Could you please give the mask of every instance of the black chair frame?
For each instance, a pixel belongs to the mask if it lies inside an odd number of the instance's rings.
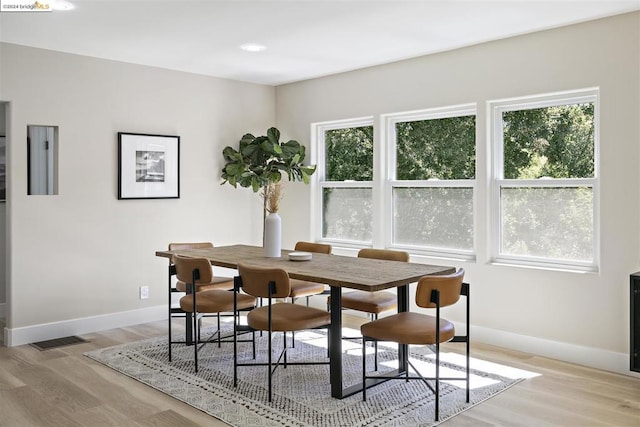
[[[216,341],[219,348],[223,342],[233,342],[235,338],[234,334],[222,336],[221,331],[221,316],[232,317],[236,320],[235,313],[225,314],[217,313],[213,315],[208,315],[197,312],[197,294],[195,285],[196,281],[200,279],[200,271],[196,267],[192,272],[192,279],[190,283],[186,283],[186,295],[192,295],[194,311],[193,313],[185,312],[180,307],[175,308],[171,307],[171,294],[179,291],[171,286],[172,277],[177,274],[175,265],[171,264],[169,267],[169,317],[168,340],[168,350],[169,362],[172,362],[172,344],[180,344],[193,345],[194,349],[194,356],[195,372],[198,373],[198,351],[206,344]],[[186,322],[185,341],[172,341],[172,317],[184,317]],[[217,328],[206,341],[202,341],[200,331],[201,321],[202,317],[213,317],[217,317]],[[240,342],[253,342],[255,354],[255,335],[252,339],[240,340]],[[248,309],[237,310],[235,294],[234,296],[234,311],[248,311]],[[182,313],[182,316],[172,316],[172,313]]]
[[[241,366],[268,366],[268,401],[272,403],[272,378],[278,367],[282,365],[285,370],[288,365],[328,365],[330,361],[324,362],[289,362],[287,359],[287,331],[283,331],[283,347],[275,362],[273,361],[272,344],[273,331],[271,322],[272,314],[271,310],[273,301],[272,295],[276,293],[276,282],[270,281],[268,287],[268,296],[267,300],[268,308],[268,362],[240,363],[238,360],[237,342],[242,342],[237,339],[238,333],[256,332],[256,330],[247,325],[242,325],[238,318],[234,323],[234,387],[237,387],[237,368]],[[237,295],[242,288],[242,279],[239,275],[234,278],[234,313],[238,313],[237,306]],[[327,333],[328,343],[330,343],[330,330],[329,325],[312,329],[327,329]],[[253,346],[253,358],[255,361],[256,355],[255,340]]]
[[[378,340],[369,340],[373,342],[374,354],[374,370],[377,371],[378,369]],[[342,340],[360,340],[362,339],[363,343],[363,349],[365,345],[365,341],[361,338],[363,337],[353,336],[355,337],[347,336],[342,336]],[[377,313],[366,313],[370,321],[378,320],[379,316]],[[345,311],[349,309],[342,307],[340,310]],[[327,305],[327,311],[331,311],[328,303]]]
[[[466,302],[466,328],[465,335],[457,335],[447,342],[465,343],[466,369],[466,373],[465,377],[442,377],[439,375],[440,365],[440,292],[432,289],[430,301],[436,305],[436,343],[432,347],[436,347],[434,352],[436,357],[435,368],[435,377],[426,377],[422,376],[412,363],[408,359],[409,351],[406,352],[408,365],[415,371],[416,375],[409,375],[409,370],[392,376],[378,375],[372,376],[366,374],[366,341],[379,341],[372,338],[363,336],[363,374],[362,378],[363,386],[363,401],[366,401],[366,393],[368,388],[387,380],[399,379],[410,380],[422,380],[435,395],[435,421],[439,421],[439,381],[465,380],[466,384],[466,402],[469,403],[470,399],[470,325],[469,320],[470,316],[469,283],[462,283],[461,296],[465,296]],[[436,381],[433,387],[428,380]],[[367,380],[372,380],[368,385]]]

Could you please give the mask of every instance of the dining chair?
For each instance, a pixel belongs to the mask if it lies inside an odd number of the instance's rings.
[[[435,421],[439,421],[440,381],[464,380],[466,384],[466,402],[469,402],[470,393],[469,382],[470,378],[469,359],[469,284],[463,282],[464,276],[464,269],[459,269],[456,273],[445,275],[432,275],[421,278],[418,282],[415,297],[416,306],[428,309],[435,309],[435,315],[412,312],[402,312],[363,324],[361,328],[364,343],[371,341],[395,342],[402,345],[424,345],[434,347],[435,359],[435,377],[424,377],[409,360],[406,372],[391,376],[379,375],[367,375],[366,366],[366,345],[363,345],[363,400],[366,401],[368,379],[401,379],[405,380],[416,379],[422,380],[435,395]],[[466,377],[440,377],[440,343],[449,342],[466,342]],[[461,295],[466,297],[466,326],[465,335],[456,335],[455,327],[453,323],[441,317],[441,309],[457,303],[460,299]],[[409,365],[415,373],[414,377],[409,375]],[[435,383],[433,387],[428,383],[432,379]],[[409,348],[404,354],[409,355]]]
[[[356,290],[342,294],[341,305],[343,309],[349,309],[364,312],[368,314],[370,320],[377,320],[380,313],[397,309],[397,297],[394,293],[383,291],[372,292]],[[408,252],[394,250],[365,248],[360,250],[357,256],[363,258],[404,262],[408,262],[410,258]],[[375,351],[374,356],[374,365],[376,371],[378,369],[377,348],[377,342],[374,342]],[[327,306],[330,307],[330,297],[327,298]]]
[[[266,366],[268,378],[268,401],[272,402],[272,378],[281,363],[285,369],[288,365],[306,365],[329,364],[329,361],[317,362],[288,362],[287,356],[286,333],[310,329],[325,328],[329,331],[330,319],[330,313],[316,308],[285,302],[276,302],[277,298],[286,299],[290,294],[290,280],[286,271],[279,268],[271,268],[257,267],[238,263],[238,275],[235,281],[235,295],[239,296],[241,290],[254,297],[266,299],[267,305],[251,310],[247,315],[247,327],[234,320],[234,386],[237,386],[237,372],[239,366]],[[237,337],[239,333],[247,330],[254,331],[264,331],[268,333],[268,340],[267,363],[254,362],[248,363],[238,361]],[[274,363],[272,344],[272,337],[275,332],[283,332],[283,347]],[[327,342],[330,342],[330,333],[328,332]]]
[[[191,343],[192,334],[190,313],[185,313],[179,306],[174,306],[173,299],[173,294],[186,292],[186,283],[178,279],[174,285],[173,278],[175,275],[174,257],[172,257],[169,264],[168,285],[168,319],[169,341],[172,342],[172,319],[177,318],[185,318],[186,341],[173,341],[173,343]],[[196,291],[201,291],[214,289],[233,290],[233,278],[229,277],[212,276],[211,283],[204,283],[197,286]],[[215,246],[210,242],[189,242],[185,243],[169,243],[168,250],[202,249],[211,248]],[[168,358],[171,362],[171,351]]]
[[[214,274],[210,283],[204,283],[197,286],[197,291],[201,291],[213,289],[233,290],[233,277],[215,276]],[[213,248],[215,246],[210,242],[195,242],[193,243],[169,243],[168,247],[170,251],[174,250],[197,249]],[[185,282],[178,280],[175,286],[175,292],[186,292]]]
[[[314,282],[295,279],[290,279],[291,292],[289,296],[294,304],[297,298],[306,297],[306,305],[309,306],[309,297],[315,295],[322,294],[325,289],[325,284]],[[332,250],[332,246],[328,244],[324,244],[311,242],[298,241],[295,246],[295,251],[301,251],[314,253],[331,254]]]
[[[291,291],[289,297],[291,298],[291,302],[294,303],[297,298],[306,297],[306,305],[309,306],[309,300],[310,296],[324,294],[325,292],[325,284],[315,282],[296,279],[290,279],[290,283]],[[294,250],[306,252],[327,254],[331,254],[332,250],[332,246],[328,244],[324,244],[312,242],[300,241],[296,243]],[[292,331],[292,346],[295,347],[295,333]]]
[[[174,262],[177,278],[185,284],[186,295],[180,298],[180,308],[186,313],[192,313],[192,322],[195,372],[198,372],[198,350],[205,344],[217,338],[218,348],[221,344],[221,332],[220,313],[226,312],[231,313],[241,310],[246,310],[255,307],[256,297],[244,294],[236,294],[228,290],[212,289],[197,291],[198,287],[211,283],[213,276],[213,270],[209,261],[205,258],[192,258],[175,255]],[[217,328],[204,343],[201,339],[201,326],[200,317],[205,314],[217,314]],[[173,342],[169,339],[169,359],[171,362],[171,350]]]

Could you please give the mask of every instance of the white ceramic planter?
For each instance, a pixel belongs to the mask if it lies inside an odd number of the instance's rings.
[[[281,257],[281,217],[275,212],[270,214],[265,218],[264,237],[264,253],[265,257]]]

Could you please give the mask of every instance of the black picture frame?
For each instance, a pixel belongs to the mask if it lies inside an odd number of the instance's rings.
[[[118,200],[133,199],[171,199],[180,198],[180,136],[146,134],[138,133],[118,132]]]

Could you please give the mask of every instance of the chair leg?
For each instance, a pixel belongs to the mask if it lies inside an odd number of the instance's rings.
[[[198,373],[198,347],[200,339],[200,332],[199,321],[198,316],[196,311],[194,309],[193,318],[193,327],[194,327],[193,331],[194,343],[193,341],[194,350],[195,372]],[[195,303],[194,306],[195,308]]]
[[[405,372],[405,382],[409,382],[409,366],[407,366]],[[407,346],[407,350],[408,352],[408,348]],[[407,358],[408,360],[408,355]]]
[[[173,361],[172,360],[172,317],[171,306],[171,302],[169,301],[168,332],[168,352],[169,362]]]
[[[237,338],[239,323],[239,313],[234,309],[234,319],[233,324],[234,322],[233,337],[233,350],[234,354],[233,367],[234,367],[233,380],[234,387],[237,387],[237,367],[238,369],[237,362]],[[254,359],[255,357],[255,334],[254,336],[253,344],[254,346]]]
[[[256,346],[255,335],[255,331],[252,331],[252,336],[253,358],[255,361],[256,357]]]
[[[366,383],[366,340],[364,336],[363,335],[362,356],[363,363],[362,368],[362,381],[363,401],[366,401],[366,390],[367,392]]]
[[[258,299],[259,303],[259,307],[262,307],[263,305],[263,301],[262,297],[259,297]],[[259,333],[260,335],[261,338],[263,336],[263,332],[261,329]]]
[[[440,362],[440,344],[438,341],[436,344],[436,364],[435,369],[436,373],[435,377],[435,421],[439,421],[439,388],[440,382],[439,378]]]
[[[469,403],[470,399],[470,364],[469,343],[468,336],[467,334],[466,351],[466,402]]]
[[[171,307],[172,301],[172,294],[171,290],[172,286],[172,277],[171,270],[172,272],[171,266],[169,266],[168,281],[168,352],[169,362],[173,361],[172,360],[172,311]]]
[[[292,348],[295,348],[295,333],[296,332],[292,331]],[[295,298],[292,297],[291,300],[292,304],[295,304]],[[286,343],[286,340],[285,341]]]
[[[221,321],[220,314],[218,311],[217,316],[217,321],[218,339],[218,346],[220,349],[221,345]]]
[[[378,371],[378,342],[376,339],[373,343],[374,347],[374,367],[375,371]],[[377,313],[370,316],[373,317],[373,320],[378,320],[378,315]],[[363,345],[364,347],[364,342]]]
[[[287,353],[286,348],[287,350],[286,341],[286,331],[284,331],[283,334],[283,343],[284,361],[284,367],[286,370],[287,366]],[[292,334],[294,333],[292,330]]]
[[[378,371],[378,345],[377,341],[374,341],[374,367],[375,371]]]
[[[272,402],[272,375],[271,371],[272,359],[272,333],[270,329],[268,332],[268,373],[267,371],[268,377],[268,395],[269,393],[268,400],[270,402]]]

